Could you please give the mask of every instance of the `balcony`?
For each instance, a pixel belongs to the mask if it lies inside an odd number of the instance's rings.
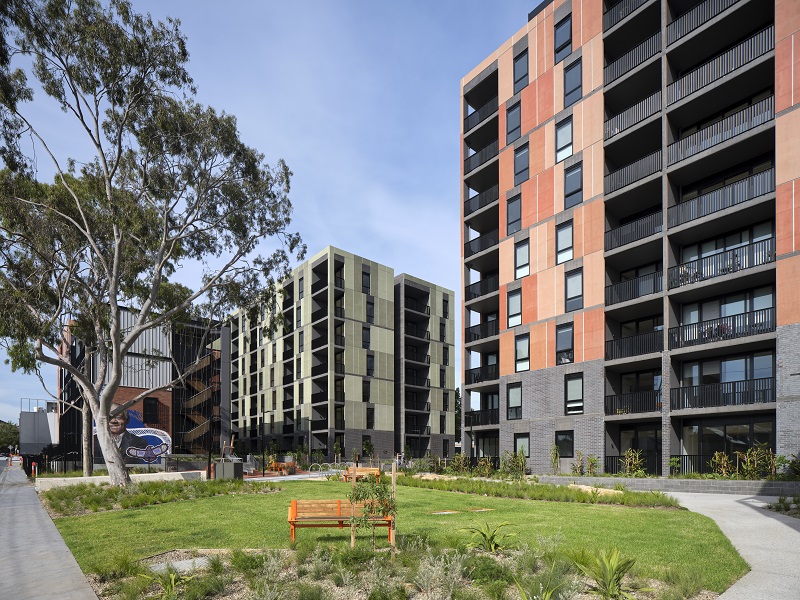
[[[643,217],[631,222],[605,232],[605,247],[606,251],[614,249],[653,235],[662,231],[662,224],[663,214],[661,210],[657,212]]]
[[[675,227],[742,203],[775,191],[775,169],[772,168],[742,180],[668,208],[668,227]]]
[[[345,422],[343,418],[340,418],[335,420],[335,428],[337,431],[341,431],[345,430]]]
[[[634,414],[652,412],[658,412],[662,411],[661,390],[649,390],[647,391],[635,392],[626,394],[606,396],[604,404],[605,415],[615,415]]]
[[[345,346],[345,337],[342,335],[335,335],[335,345],[338,346]]]
[[[294,425],[292,424],[284,424],[283,427],[283,434],[286,435],[290,435],[294,434]]]
[[[661,92],[659,91],[644,99],[618,114],[605,121],[604,126],[604,140],[608,140],[643,121],[657,113],[661,110]]]
[[[605,356],[606,360],[612,360],[658,352],[663,352],[663,330],[657,330],[650,332],[606,341]]]
[[[325,346],[328,344],[327,334],[323,334],[318,337],[313,339],[311,344],[312,350],[316,350]]]
[[[464,217],[498,200],[499,198],[499,186],[496,184],[488,189],[466,200],[464,204]]]
[[[405,297],[405,308],[411,310],[428,315],[430,315],[430,306],[425,303],[419,301],[409,297]]]
[[[498,107],[498,97],[495,96],[480,107],[465,117],[464,122],[464,131],[467,132],[482,122],[497,111]]]
[[[430,379],[422,376],[423,375],[410,374],[406,374],[405,379],[405,385],[430,388]]]
[[[328,419],[313,419],[311,422],[311,431],[325,430],[329,429],[328,428]]]
[[[660,31],[655,34],[622,56],[607,65],[604,69],[604,84],[607,85],[618,79],[657,54],[661,51],[661,33]]]
[[[426,328],[418,327],[410,323],[406,323],[405,334],[419,339],[430,340],[430,331]]]
[[[710,473],[714,472],[711,462],[713,455],[671,455],[670,459],[678,459],[679,463],[678,471],[680,474],[697,473]]]
[[[667,155],[668,165],[672,165],[740,135],[774,119],[774,96],[770,96],[748,107],[671,144],[667,148]]]
[[[417,400],[405,400],[405,409],[408,411],[426,412],[430,412],[430,402],[421,401]]]
[[[499,370],[497,364],[492,364],[465,370],[466,385],[468,385],[481,383],[487,381],[497,380],[499,377]]]
[[[658,172],[662,169],[662,162],[661,149],[655,152],[606,175],[604,179],[604,193],[609,194]]]
[[[311,404],[319,404],[328,402],[328,395],[327,391],[319,391],[321,392],[316,392],[312,394],[311,399]]]
[[[327,279],[321,279],[312,284],[311,291],[312,295],[324,289],[329,285]]]
[[[328,373],[328,363],[325,363],[312,366],[311,373],[312,377],[316,376],[325,375]]]
[[[703,344],[729,340],[772,332],[776,329],[775,308],[767,308],[749,312],[680,326],[669,329],[669,350],[680,348],[690,347]]]
[[[406,360],[415,362],[419,363],[430,364],[430,355],[423,352],[417,352],[415,348],[413,352],[407,349],[405,355]]]
[[[775,258],[775,241],[772,237],[704,258],[684,263],[669,269],[668,274],[668,288],[672,289],[718,277],[735,273],[739,271],[774,262]]]
[[[670,402],[671,410],[742,406],[775,402],[775,377],[745,380],[722,383],[707,384],[670,389]]]
[[[623,20],[647,2],[649,0],[622,0],[609,8],[603,15],[603,31],[605,32]]]
[[[499,330],[498,319],[492,320],[465,328],[465,343],[475,342],[481,339],[498,335]]]
[[[334,365],[334,372],[338,375],[344,375],[345,373],[345,364],[342,362],[336,362]],[[369,372],[368,375],[372,375]]]
[[[344,289],[345,285],[345,282],[344,277],[338,276],[337,275],[334,279],[334,285],[335,287],[340,289]]]
[[[498,230],[495,230],[478,237],[465,243],[464,254],[464,259],[497,245],[499,241]]]
[[[335,394],[335,402],[338,403],[344,403],[345,401],[345,395],[344,391],[336,391]]]
[[[474,411],[466,411],[464,414],[464,423],[465,427],[473,427],[495,425],[499,425],[499,408]]]
[[[605,304],[608,306],[663,291],[663,271],[657,271],[657,272],[645,275],[626,281],[610,285],[605,288]]]
[[[311,318],[312,323],[327,317],[328,315],[328,307],[322,307],[312,313]]]
[[[498,155],[499,151],[499,141],[494,141],[488,145],[465,159],[464,166],[464,174],[469,173]]]
[[[413,426],[406,429],[406,434],[410,435],[429,436],[430,434],[430,426],[419,427],[417,426]]]
[[[295,374],[291,373],[283,376],[282,383],[284,386],[290,384],[294,382],[294,375]]]
[[[341,319],[345,318],[345,311],[344,307],[339,306],[335,306],[334,309],[334,314],[336,318],[341,318]]]
[[[690,33],[738,2],[740,0],[706,0],[678,17],[667,25],[667,45],[669,46]]]
[[[495,274],[465,287],[465,300],[469,301],[474,299],[499,290],[499,275]]]
[[[291,398],[287,398],[289,399],[284,399],[282,406],[284,410],[289,410],[294,408],[294,400]]]
[[[725,77],[731,73],[774,49],[774,26],[769,26],[728,50],[695,68],[667,86],[667,107],[685,98],[711,84]]]

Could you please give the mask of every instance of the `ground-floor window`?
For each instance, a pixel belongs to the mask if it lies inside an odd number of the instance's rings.
[[[722,419],[708,419],[684,420],[681,428],[681,453],[685,455],[712,455],[716,452],[722,452],[730,456],[734,456],[736,452],[744,452],[757,445],[761,444],[774,450],[775,445],[774,428],[774,416],[770,415],[743,417],[730,417]]]
[[[567,431],[555,431],[555,443],[558,448],[560,458],[572,458],[574,455],[574,431],[571,430]]]

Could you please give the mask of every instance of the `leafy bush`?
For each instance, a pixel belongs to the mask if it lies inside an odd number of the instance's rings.
[[[501,552],[507,545],[506,540],[511,537],[515,536],[515,534],[504,534],[499,531],[510,524],[507,520],[495,526],[490,525],[486,522],[479,526],[466,528],[464,530],[473,534],[471,540],[467,545],[468,548],[477,548],[490,553],[494,553]]]
[[[521,453],[512,453],[508,451],[504,451],[501,458],[500,469],[500,473],[502,476],[517,480],[521,480],[525,477],[527,468],[525,455]]]
[[[480,477],[491,477],[494,473],[494,468],[491,459],[488,457],[483,457],[478,459],[478,462],[476,466],[473,471],[473,475]]]
[[[627,586],[622,582],[625,576],[635,563],[635,559],[622,559],[617,548],[598,551],[593,560],[585,561],[576,561],[576,565],[583,574],[594,582],[590,587],[590,592],[600,596],[605,600],[634,599],[629,592],[636,591],[633,587]]]
[[[447,468],[450,473],[457,475],[467,475],[470,473],[469,458],[464,454],[458,453],[453,458]]]

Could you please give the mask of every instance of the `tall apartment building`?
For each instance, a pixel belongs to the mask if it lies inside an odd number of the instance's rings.
[[[332,458],[337,441],[345,458],[361,452],[368,438],[377,457],[388,459],[410,447],[416,455],[452,453],[455,430],[453,347],[454,327],[449,308],[453,292],[404,274],[396,276],[391,268],[330,246],[296,268],[282,286],[278,306],[281,321],[272,335],[266,327],[271,316],[263,306],[240,310],[231,317],[231,358],[232,362],[231,421],[242,451],[259,451],[275,442],[283,451],[304,446]]]
[[[464,293],[464,407],[465,451],[478,458],[515,450],[527,453],[532,470],[546,472],[554,444],[567,467],[577,451],[603,458],[607,472],[619,470],[619,456],[629,448],[643,450],[648,472],[668,474],[670,457],[677,457],[681,471],[703,471],[714,452],[736,453],[763,442],[780,454],[800,452],[800,210],[800,61],[800,2],[755,0],[554,0],[539,6],[520,30],[462,80],[462,200]]]

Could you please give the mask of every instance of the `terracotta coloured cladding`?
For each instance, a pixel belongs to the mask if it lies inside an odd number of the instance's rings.
[[[776,120],[776,184],[779,186],[800,177],[800,111],[794,110],[778,116]]]
[[[796,323],[800,323],[800,295],[797,288],[800,277],[800,255],[778,260],[776,266],[777,325],[782,326]]]

